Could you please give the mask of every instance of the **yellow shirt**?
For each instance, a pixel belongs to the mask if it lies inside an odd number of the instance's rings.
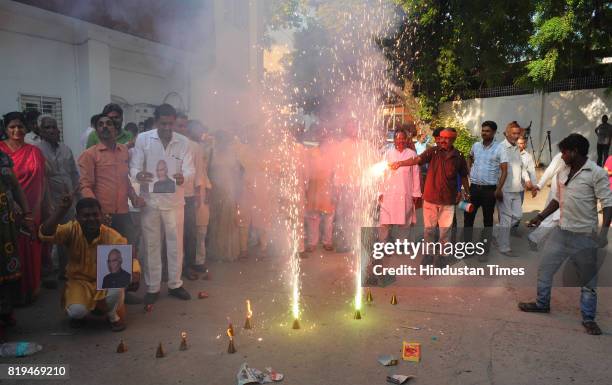
[[[67,281],[64,294],[64,306],[66,307],[72,304],[83,304],[91,310],[95,307],[95,302],[105,298],[106,290],[96,290],[97,264],[97,245],[127,244],[127,240],[112,228],[101,225],[99,236],[89,243],[84,235],[78,222],[74,220],[57,227],[54,235],[46,236],[39,231],[40,241],[64,245],[68,253],[68,262],[66,268]],[[140,272],[140,265],[135,258],[133,264],[133,272]]]

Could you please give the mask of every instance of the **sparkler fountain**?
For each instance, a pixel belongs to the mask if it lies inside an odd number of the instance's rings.
[[[250,300],[246,300],[247,308],[247,315],[244,326],[244,329],[252,329],[251,319],[253,313],[251,309],[251,305]]]
[[[291,294],[291,308],[293,319],[292,329],[300,329],[299,317],[300,313],[300,259],[299,254],[301,233],[299,223],[303,214],[299,208],[299,200],[300,181],[298,167],[297,163],[300,159],[292,155],[290,164],[289,191],[290,191],[289,202],[289,215],[287,223],[288,228],[291,235],[290,240],[291,259],[290,260],[290,275],[292,279]]]
[[[363,0],[350,7],[338,10],[338,16],[335,20],[332,34],[335,60],[332,70],[337,72],[335,88],[341,90],[342,98],[341,109],[350,113],[351,117],[357,124],[357,136],[354,147],[349,151],[354,154],[348,163],[353,170],[358,170],[358,176],[353,173],[350,191],[354,203],[344,232],[349,234],[352,251],[350,255],[355,282],[354,319],[361,319],[363,299],[362,278],[368,255],[365,244],[372,240],[362,238],[362,228],[375,226],[376,201],[378,186],[388,166],[387,162],[380,160],[381,150],[386,133],[382,113],[383,95],[389,92],[390,84],[387,78],[387,64],[376,42],[379,38],[387,36],[396,23],[396,13],[389,2],[380,0],[376,1]]]
[[[230,323],[226,331],[227,336],[229,341],[228,344],[227,353],[232,354],[236,353],[235,345],[234,344],[234,330],[232,324]]]
[[[304,199],[303,172],[304,162],[301,145],[295,139],[294,125],[288,113],[291,109],[291,105],[288,101],[286,83],[281,77],[269,81],[270,86],[265,90],[268,95],[263,110],[268,130],[277,130],[269,132],[274,149],[274,164],[278,167],[268,175],[271,183],[280,185],[279,197],[281,202],[278,213],[281,220],[280,227],[286,235],[286,251],[289,255],[288,264],[288,271],[290,290],[290,307],[293,320],[292,329],[300,329],[300,292],[301,288],[300,273],[300,249],[303,244],[303,218],[304,212],[302,205]]]
[[[349,255],[355,283],[354,318],[361,319],[363,291],[361,279],[363,270],[360,228],[373,226],[376,208],[375,199],[379,181],[387,166],[384,161],[371,168],[371,166],[380,161],[380,150],[385,134],[382,113],[382,97],[389,89],[386,61],[377,44],[377,39],[388,34],[396,24],[394,6],[388,0],[363,0],[353,2],[349,8],[341,2],[322,2],[316,6],[320,16],[317,22],[325,31],[327,41],[319,45],[313,41],[309,46],[317,46],[322,62],[318,63],[313,54],[298,50],[288,62],[293,74],[285,68],[276,74],[267,74],[263,83],[262,114],[265,118],[264,124],[275,149],[276,162],[282,166],[275,182],[280,184],[280,216],[288,241],[288,283],[290,287],[290,308],[294,329],[300,329],[301,307],[300,252],[303,245],[304,183],[301,173],[304,165],[303,148],[297,141],[295,135],[296,120],[291,116],[314,100],[320,107],[317,115],[331,135],[343,134],[347,120],[355,122],[356,133],[346,135],[353,141],[346,153],[335,153],[329,160],[331,168],[340,163],[348,167],[351,180],[347,187],[352,207],[342,216],[346,223],[340,226],[353,250]],[[304,80],[299,68],[306,74],[313,74],[312,78]]]

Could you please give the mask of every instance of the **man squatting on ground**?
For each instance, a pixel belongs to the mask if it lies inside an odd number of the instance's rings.
[[[121,331],[125,329],[125,323],[118,314],[118,310],[123,307],[125,288],[117,288],[102,290],[97,290],[96,284],[97,274],[97,245],[127,244],[127,240],[113,229],[102,224],[102,210],[99,202],[93,198],[83,198],[76,204],[76,219],[62,225],[58,225],[72,206],[72,197],[69,193],[61,199],[57,209],[40,227],[39,238],[43,241],[64,246],[68,253],[68,262],[66,268],[66,276],[67,280],[63,298],[63,307],[70,318],[72,326],[79,327],[94,310],[107,316],[112,331]],[[138,260],[133,258],[132,278],[136,283],[140,278],[140,267]]]

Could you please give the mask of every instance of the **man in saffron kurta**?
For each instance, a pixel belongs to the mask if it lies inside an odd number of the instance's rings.
[[[310,252],[314,251],[318,244],[321,235],[320,226],[321,221],[323,221],[322,241],[324,249],[328,251],[333,251],[333,223],[335,211],[332,188],[333,168],[329,167],[328,160],[334,145],[330,140],[324,142],[321,146],[313,148],[308,152],[308,174],[309,178],[306,193],[306,226],[307,242],[306,251]]]
[[[122,306],[124,297],[124,289],[96,290],[97,268],[97,245],[126,244],[127,240],[111,228],[101,224],[102,213],[99,202],[92,198],[83,198],[76,205],[76,219],[62,225],[58,224],[72,205],[72,198],[66,195],[58,205],[58,209],[42,225],[39,232],[39,238],[43,241],[63,245],[68,252],[68,263],[66,269],[66,275],[67,279],[62,304],[69,317],[73,320],[82,321],[94,308],[101,308],[105,310],[113,331],[120,331],[125,329],[125,322],[117,315],[117,310]],[[133,279],[138,281],[140,273],[140,265],[135,258],[133,264]]]
[[[234,143],[234,150],[244,170],[242,190],[239,203],[240,247],[240,258],[246,258],[248,254],[249,227],[253,229],[258,239],[258,255],[265,255],[268,251],[272,218],[272,204],[277,201],[274,195],[276,188],[269,182],[274,171],[273,151],[267,146],[262,135],[257,136],[256,128],[250,128],[247,132],[247,143],[238,142]]]

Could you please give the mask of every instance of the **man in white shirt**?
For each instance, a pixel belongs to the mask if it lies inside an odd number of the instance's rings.
[[[554,198],[543,211],[530,221],[529,226],[537,226],[546,218],[559,209],[560,213],[559,227],[554,228],[543,254],[538,270],[537,289],[537,298],[535,302],[522,302],[518,303],[520,311],[546,313],[550,312],[551,291],[554,275],[566,259],[570,258],[577,270],[581,288],[580,306],[583,324],[588,334],[595,335],[601,334],[601,330],[595,321],[597,298],[596,292],[598,267],[597,249],[606,246],[609,227],[612,220],[612,193],[607,172],[587,158],[589,146],[588,140],[580,134],[571,134],[558,144],[563,160],[568,167],[561,169],[557,176],[557,190]],[[597,236],[598,219],[597,206],[598,200],[603,208],[603,224]]]
[[[74,159],[73,154],[69,147],[60,142],[60,134],[56,120],[53,116],[44,114],[38,117],[38,130],[41,140],[37,140],[32,144],[40,149],[46,160],[46,187],[45,200],[47,207],[53,208],[60,203],[61,199],[66,193],[75,191],[79,185],[79,175],[76,163]],[[43,267],[51,268],[50,262],[58,267],[60,276],[64,276],[64,269],[67,262],[67,255],[66,251],[62,245],[53,245],[51,255],[51,262],[46,258],[49,254],[43,253]],[[72,206],[60,223],[62,224],[74,219],[75,210]],[[47,287],[55,287],[56,283],[50,280],[46,280],[42,282]]]
[[[168,288],[169,294],[183,300],[188,300],[192,297],[183,287],[182,279],[184,208],[184,186],[195,174],[193,159],[189,147],[188,139],[181,135],[173,132],[177,113],[170,104],[163,104],[155,109],[155,129],[140,134],[136,141],[133,155],[130,161],[130,173],[143,187],[146,206],[141,213],[142,231],[145,239],[146,255],[144,262],[144,274],[147,291],[144,300],[145,304],[152,304],[157,300],[161,286],[162,271],[160,234],[163,227],[165,233],[168,269]],[[153,171],[162,160],[169,165],[168,172],[176,184],[175,191],[166,193],[151,193],[154,182],[154,175]]]
[[[531,184],[533,186],[537,183],[537,179],[536,175],[535,164],[533,157],[526,149],[527,145],[527,139],[524,137],[520,137],[517,141],[517,146],[519,150],[524,169],[528,176]],[[521,194],[521,203],[525,202],[524,201],[524,190]],[[534,197],[537,193],[537,189],[534,189]]]
[[[505,139],[501,144],[501,154],[500,167],[502,171],[502,175],[495,191],[499,219],[499,223],[495,228],[494,235],[499,251],[506,256],[515,256],[511,253],[510,240],[510,234],[512,226],[521,220],[522,214],[521,192],[524,192],[523,181],[528,188],[532,187],[522,162],[519,149],[516,144],[520,136],[521,128],[515,121],[506,126]],[[504,179],[504,170],[506,171]]]
[[[534,190],[541,191],[550,180],[551,182],[551,188],[547,197],[546,204],[547,206],[555,196],[557,191],[557,173],[563,168],[567,167],[562,158],[562,153],[559,153],[554,156],[550,163],[540,178],[539,182],[534,186]],[[553,228],[557,226],[560,218],[559,210],[556,210],[554,213],[541,222],[535,230],[527,236],[531,250],[536,251],[538,250],[539,246],[546,238]]]

